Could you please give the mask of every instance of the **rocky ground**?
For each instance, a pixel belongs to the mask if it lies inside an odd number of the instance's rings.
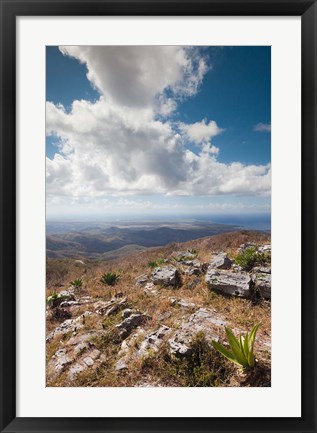
[[[61,272],[62,261],[48,263],[48,296],[55,292],[55,298],[47,305],[47,386],[137,386],[141,387],[192,386],[270,386],[270,322],[271,278],[270,259],[271,249],[269,236],[251,232],[221,235],[135,254],[126,259],[109,263],[78,260],[68,261],[65,270]],[[244,371],[215,351],[211,344],[212,339],[227,344],[224,330],[227,325],[237,334],[243,334],[251,329],[258,322],[260,326],[255,345],[256,367]],[[261,257],[261,262],[242,267],[237,257],[251,248]],[[115,285],[109,286],[101,283],[100,278],[106,272],[117,272],[120,277]],[[79,287],[70,284],[71,278],[80,278],[83,284]]]

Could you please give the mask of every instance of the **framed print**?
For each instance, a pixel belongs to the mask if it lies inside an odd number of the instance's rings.
[[[315,1],[256,2],[111,2],[1,1],[1,432],[66,431],[112,431],[315,432],[316,364],[315,190],[316,180],[316,7]]]

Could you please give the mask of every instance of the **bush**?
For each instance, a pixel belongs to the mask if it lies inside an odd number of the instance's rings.
[[[83,281],[80,277],[80,279],[76,279],[70,282],[71,286],[73,286],[75,288],[81,288],[83,285]]]
[[[110,286],[114,286],[118,281],[120,277],[120,275],[114,272],[110,272],[103,274],[100,280],[104,285]]]
[[[53,293],[49,296],[47,298],[47,304],[48,304],[50,308],[54,308],[58,306],[62,301],[66,299],[66,297],[55,291],[53,291]]]
[[[162,258],[161,258],[157,259],[158,260],[148,262],[148,266],[152,269],[154,269],[165,263],[165,260]]]
[[[247,248],[238,254],[235,258],[235,263],[236,263],[243,268],[241,269],[248,271],[252,269],[255,265],[261,265],[265,263],[265,257],[264,253],[261,253],[257,252],[257,248],[252,246]]]

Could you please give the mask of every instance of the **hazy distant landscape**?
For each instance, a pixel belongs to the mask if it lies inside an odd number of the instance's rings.
[[[184,242],[226,232],[235,231],[256,226],[262,230],[267,230],[270,222],[248,217],[245,224],[231,224],[227,223],[211,222],[206,219],[168,219],[164,220],[152,219],[145,220],[139,219],[103,222],[66,221],[62,222],[56,221],[47,222],[47,237],[46,242],[47,256],[53,258],[87,257],[104,259],[117,258],[138,251],[142,251],[147,248],[163,246],[173,242]]]

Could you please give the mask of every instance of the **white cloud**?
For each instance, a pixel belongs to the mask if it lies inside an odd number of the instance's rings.
[[[75,57],[87,65],[89,78],[102,94],[99,100],[93,103],[85,100],[73,101],[71,112],[66,112],[63,107],[47,101],[46,112],[47,135],[54,134],[60,138],[60,154],[56,154],[53,159],[47,159],[47,192],[49,197],[67,197],[85,200],[85,197],[93,197],[97,200],[107,196],[149,195],[154,194],[175,195],[270,194],[271,179],[269,166],[244,165],[239,163],[225,164],[217,160],[219,149],[209,141],[223,131],[215,121],[202,120],[193,124],[176,124],[156,115],[167,116],[176,109],[177,99],[195,94],[207,69],[206,61],[197,50],[177,47],[61,47],[64,53]],[[201,146],[197,155],[185,147],[187,139]]]
[[[271,125],[269,124],[262,123],[258,123],[258,124],[254,126],[254,131],[261,132],[271,132]]]
[[[71,56],[86,64],[88,70],[87,77],[93,84],[105,97],[106,101],[117,105],[137,108],[152,107],[154,99],[168,90],[179,97],[193,96],[197,91],[208,68],[206,59],[198,53],[197,49],[179,46],[61,46],[60,49],[63,54]]]
[[[185,133],[189,140],[197,144],[209,141],[212,138],[220,134],[224,129],[219,128],[215,121],[211,121],[208,123],[206,123],[206,119],[204,119],[200,122],[197,122],[192,124],[188,124],[180,123],[179,126],[180,130]]]

